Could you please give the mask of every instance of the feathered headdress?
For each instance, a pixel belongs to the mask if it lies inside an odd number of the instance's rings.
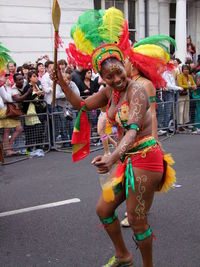
[[[133,48],[130,52],[129,58],[133,65],[149,79],[150,79],[156,88],[164,87],[166,83],[161,74],[167,69],[169,70],[173,69],[173,65],[169,63],[170,58],[169,45],[177,46],[174,39],[168,36],[164,35],[154,36],[148,37],[134,44]]]
[[[6,64],[11,61],[13,61],[9,54],[7,53],[10,52],[7,48],[5,48],[0,42],[0,72],[6,68]]]
[[[153,82],[154,86],[158,88],[164,86],[165,82],[161,75],[164,70],[173,68],[169,63],[169,46],[170,44],[175,46],[175,41],[171,37],[163,35],[148,37],[136,43],[132,49],[130,45],[129,38],[128,24],[124,17],[123,13],[119,10],[113,7],[106,10],[91,10],[87,11],[80,16],[77,23],[72,26],[71,33],[74,43],[70,43],[66,51],[68,55],[68,59],[69,63],[75,61],[77,65],[87,69],[92,67],[95,72],[99,72],[103,61],[109,57],[115,57],[121,61],[127,56],[135,67]]]
[[[119,10],[113,7],[106,10],[91,10],[87,11],[80,16],[77,23],[72,26],[71,32],[71,36],[74,40],[74,44],[70,43],[69,47],[66,51],[68,55],[69,60],[74,59],[79,66],[83,66],[85,68],[91,68],[91,66],[96,73],[100,71],[101,64],[106,58],[111,57],[115,57],[121,61],[122,61],[130,49],[128,26],[127,22],[124,18],[123,13]]]

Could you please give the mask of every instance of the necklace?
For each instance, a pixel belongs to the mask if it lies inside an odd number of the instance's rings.
[[[113,89],[113,98],[116,106],[118,104],[120,96],[120,91],[119,91],[115,89]]]
[[[136,81],[142,76],[138,73],[131,76],[132,81],[133,80]],[[135,77],[137,78],[134,78]]]

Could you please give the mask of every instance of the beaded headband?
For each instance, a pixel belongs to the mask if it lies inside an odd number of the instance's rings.
[[[107,58],[114,57],[118,59],[119,61],[123,61],[124,60],[124,56],[121,50],[117,45],[113,44],[104,44],[94,50],[92,54],[92,61],[91,59],[93,69],[95,73],[100,72],[101,68],[101,63],[107,59]]]

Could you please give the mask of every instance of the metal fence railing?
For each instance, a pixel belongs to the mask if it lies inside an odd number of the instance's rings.
[[[3,155],[5,159],[5,164],[7,164],[23,160],[36,155],[41,155],[53,149],[57,151],[70,152],[71,154],[71,138],[76,117],[78,113],[75,109],[70,109],[70,117],[62,107],[56,107],[51,114],[48,110],[47,105],[43,100],[45,108],[40,112],[36,113],[26,112],[26,114],[16,118],[10,119],[0,116],[0,136],[1,140],[0,145],[0,161],[2,162]],[[156,97],[157,103],[156,114],[157,112],[158,130],[158,134],[160,131],[162,135],[170,136],[176,133],[184,133],[189,134],[200,133],[200,99],[178,100],[176,94],[169,96],[164,95],[162,91],[158,91]],[[100,110],[94,110],[87,113],[91,129],[91,151],[95,151],[103,148],[100,137],[98,136],[97,129],[97,123]],[[164,101],[167,99],[171,99],[168,101]]]
[[[27,110],[26,114],[19,117],[8,118],[1,113],[0,120],[0,136],[1,144],[3,144],[3,151],[1,150],[0,152],[5,159],[5,163],[11,163],[23,160],[36,154],[39,155],[49,151],[51,147],[50,140],[50,134],[49,115],[47,109],[47,105],[45,101],[38,100],[37,102],[31,101],[24,101],[24,103],[27,103]]]

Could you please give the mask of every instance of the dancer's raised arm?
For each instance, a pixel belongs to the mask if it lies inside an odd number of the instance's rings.
[[[69,83],[68,83],[64,80],[61,72],[60,69],[57,69],[57,72],[53,72],[51,76],[51,79],[56,81],[61,87],[68,100],[72,105],[75,109],[80,110],[81,108],[81,102],[83,102],[84,101],[87,107],[87,110],[91,110],[103,107],[107,104],[108,100],[108,96],[107,96],[110,90],[109,88],[105,88],[97,93],[96,93],[84,100],[79,96],[74,93],[69,87]]]

